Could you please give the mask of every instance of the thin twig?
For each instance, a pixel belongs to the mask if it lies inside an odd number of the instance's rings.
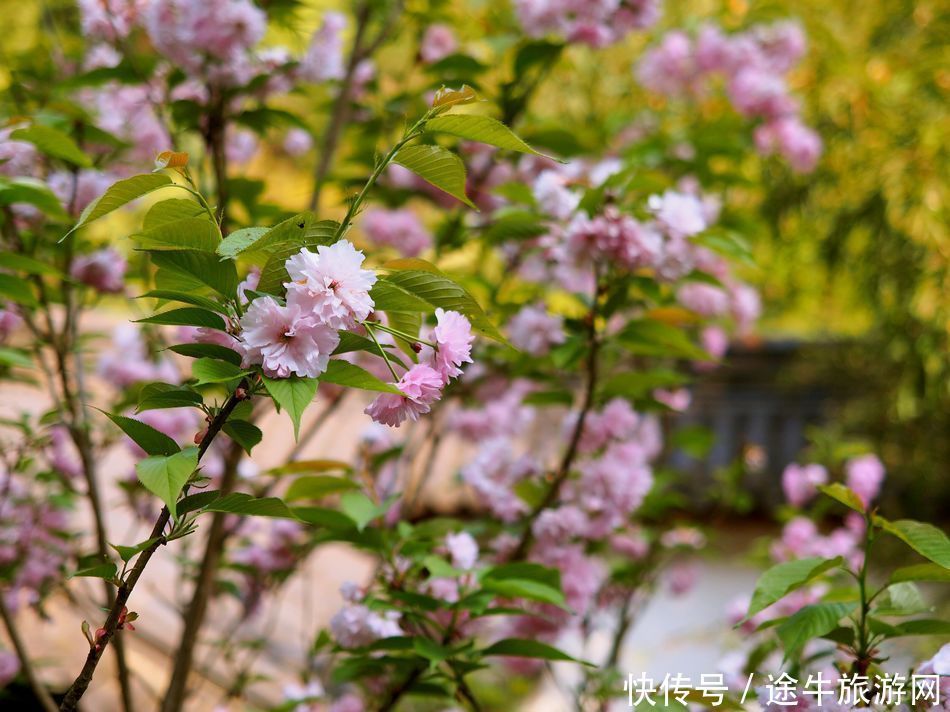
[[[164,531],[170,519],[169,508],[164,506],[153,528],[149,538],[154,539],[154,543],[140,553],[136,560],[136,564],[118,589],[115,601],[103,626],[95,645],[91,646],[82,670],[68,690],[60,708],[62,712],[74,712],[90,683],[104,651],[119,628],[119,621],[124,612],[128,599],[152,556],[158,548],[166,542]],[[249,386],[246,381],[242,381],[240,387],[228,399],[211,422],[198,448],[198,462],[202,458],[236,406],[244,398]]]

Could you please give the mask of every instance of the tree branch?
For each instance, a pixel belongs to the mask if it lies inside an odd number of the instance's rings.
[[[115,599],[108,616],[102,627],[102,633],[91,647],[82,670],[68,690],[60,708],[61,712],[74,712],[91,681],[103,653],[118,629],[128,600],[138,581],[152,556],[160,546],[166,543],[164,531],[170,519],[170,513],[166,505],[162,510],[153,528],[149,538],[155,539],[154,543],[140,553],[133,568],[118,589]],[[248,387],[246,380],[242,380],[241,384],[234,394],[230,396],[211,422],[199,446],[198,453],[198,462],[202,458],[236,406],[246,395]]]

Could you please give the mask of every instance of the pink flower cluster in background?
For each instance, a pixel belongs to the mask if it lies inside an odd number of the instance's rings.
[[[661,13],[661,4],[659,0],[515,0],[515,8],[523,30],[530,36],[537,37],[556,35],[570,42],[582,43],[595,47],[602,47],[618,42],[634,30],[650,27],[658,21]]]
[[[791,95],[785,76],[799,61],[806,51],[805,34],[797,23],[786,21],[768,25],[759,25],[741,33],[727,34],[712,24],[703,25],[694,38],[682,30],[671,31],[642,57],[636,68],[637,77],[649,90],[672,97],[702,96],[710,92],[713,82],[720,77],[725,82],[728,96],[734,108],[744,116],[762,121],[755,131],[755,144],[763,156],[779,152],[797,172],[809,172],[814,169],[822,150],[822,143],[817,133],[801,121],[799,101]]]

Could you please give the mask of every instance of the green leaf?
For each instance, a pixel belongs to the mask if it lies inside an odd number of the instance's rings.
[[[892,627],[896,632],[889,634],[888,637],[907,636],[925,636],[929,635],[950,636],[950,621],[935,619],[919,619],[915,620],[907,621]]]
[[[854,510],[863,514],[865,510],[863,504],[857,494],[841,483],[833,483],[828,485],[821,485],[818,487],[819,491],[846,506]]]
[[[156,251],[151,253],[153,263],[159,268],[178,273],[207,286],[227,298],[233,298],[236,294],[238,279],[234,263],[230,261],[222,261],[213,253],[194,250],[181,250],[177,251]]]
[[[361,531],[373,520],[384,515],[390,507],[394,498],[390,498],[380,504],[376,504],[361,492],[355,491],[343,494],[340,501],[340,510],[355,522],[358,530]]]
[[[166,175],[159,173],[152,173],[136,176],[118,181],[107,189],[105,193],[86,207],[77,223],[64,237],[113,211],[142,196],[160,188],[172,185],[173,181]]]
[[[192,373],[198,385],[217,383],[224,383],[241,378],[249,373],[229,362],[210,358],[198,358],[192,365]]]
[[[41,152],[50,157],[58,158],[83,168],[92,168],[92,161],[68,134],[46,125],[35,124],[29,127],[17,129],[10,134],[10,139],[32,143]]]
[[[558,589],[537,581],[516,579],[512,578],[500,579],[490,578],[482,582],[483,588],[506,598],[522,598],[552,604],[563,608],[567,608],[563,593]]]
[[[358,485],[348,479],[329,475],[302,476],[293,481],[283,497],[287,501],[295,501],[305,499],[320,499],[332,494],[358,489]]]
[[[0,273],[0,297],[25,306],[33,307],[38,304],[37,300],[32,290],[26,281],[16,276],[8,274]]]
[[[921,581],[950,583],[950,569],[931,563],[926,563],[899,568],[892,573],[889,580],[889,584],[911,581]]]
[[[321,382],[362,389],[397,394],[401,394],[400,390],[393,385],[384,382],[364,369],[360,367],[343,360],[335,359],[329,361],[327,369],[319,378]]]
[[[117,565],[113,562],[108,562],[81,569],[67,576],[67,580],[78,577],[91,577],[104,579],[110,581],[116,578],[117,572]]]
[[[0,365],[10,367],[15,366],[23,368],[32,368],[34,364],[30,355],[26,352],[16,349],[4,347],[0,347]]]
[[[203,402],[200,395],[189,389],[162,383],[153,383],[144,387],[140,393],[136,412],[150,410],[183,407],[197,407]]]
[[[654,389],[677,387],[688,380],[687,376],[681,373],[667,369],[653,369],[644,371],[631,371],[618,374],[608,379],[601,388],[601,397],[606,398],[617,396],[633,399],[643,398],[651,394]]]
[[[272,294],[283,294],[283,284],[290,279],[285,267],[285,261],[305,247],[311,249],[332,244],[337,241],[336,234],[340,224],[335,221],[327,220],[315,222],[308,223],[302,242],[298,239],[289,240],[269,246],[267,250],[269,256],[262,270],[258,287],[259,291]]]
[[[293,514],[300,520],[315,526],[324,527],[331,530],[341,532],[353,532],[355,529],[355,522],[342,512],[332,509],[317,507],[293,507]]]
[[[182,516],[193,511],[202,510],[221,496],[219,490],[209,490],[194,493],[182,498],[177,504],[179,514]]]
[[[131,239],[135,240],[141,249],[162,251],[167,250],[195,250],[207,252],[213,252],[220,243],[220,239],[217,226],[207,219],[199,217],[192,217],[169,222],[164,222],[153,227],[131,235]]]
[[[487,656],[502,656],[532,658],[556,661],[578,662],[584,665],[594,667],[590,663],[579,660],[550,645],[531,639],[508,638],[499,641],[482,650],[480,655]]]
[[[241,356],[235,351],[219,344],[189,343],[174,345],[167,348],[172,351],[186,357],[195,358],[204,358],[204,357],[222,360],[237,366],[241,365]]]
[[[452,152],[438,146],[422,144],[404,147],[396,155],[393,160],[418,175],[429,183],[459,200],[465,204],[477,210],[466,194],[466,173],[464,165],[460,158]]]
[[[256,498],[250,495],[242,493],[233,493],[216,499],[205,507],[205,511],[231,513],[245,515],[292,519],[296,518],[293,512],[281,499],[274,497]]]
[[[550,229],[541,217],[532,212],[517,210],[498,215],[493,220],[485,232],[486,239],[494,245],[513,240],[522,240],[529,239],[546,234]]]
[[[540,156],[544,155],[535,150],[503,123],[491,117],[467,114],[449,114],[436,117],[428,121],[425,127],[426,131],[444,133],[498,147],[503,149]]]
[[[746,618],[749,618],[776,602],[788,594],[843,563],[843,558],[825,559],[818,557],[813,557],[784,562],[770,568],[761,575],[757,582]]]
[[[301,460],[290,462],[282,466],[267,470],[266,474],[274,476],[281,476],[287,474],[293,474],[335,471],[351,472],[353,468],[349,463],[337,460],[327,459],[317,459],[313,460]]]
[[[231,419],[223,426],[223,430],[229,437],[240,445],[249,456],[252,448],[261,442],[263,436],[262,432],[258,427],[247,421],[238,419]]]
[[[148,548],[159,539],[155,537],[142,542],[134,546],[127,546],[111,544],[110,545],[119,555],[123,562],[128,563],[134,556]]]
[[[214,312],[220,312],[222,308],[217,302],[199,295],[191,293],[160,289],[150,291],[136,298],[152,298],[164,301],[176,301],[196,306]]]
[[[220,256],[233,259],[256,242],[264,235],[268,232],[268,228],[262,227],[247,227],[232,232],[224,238],[217,247],[216,251]]]
[[[488,580],[492,579],[501,580],[511,579],[535,581],[557,590],[561,590],[561,575],[558,569],[531,562],[517,562],[498,565],[484,569],[480,574],[480,580]]]
[[[415,312],[432,313],[434,309],[433,305],[409,292],[385,277],[380,277],[370,291],[370,295],[374,302],[374,308],[379,311],[390,312]]]
[[[817,603],[803,608],[785,620],[777,629],[777,633],[786,651],[786,659],[791,659],[800,652],[807,642],[813,638],[823,636],[836,628],[839,620],[850,613],[856,607],[856,603]]]
[[[877,599],[872,613],[876,616],[903,616],[916,615],[931,610],[930,606],[925,602],[917,586],[911,582],[902,582],[889,585],[882,596]]]
[[[420,656],[430,661],[430,666],[435,666],[447,658],[452,653],[449,649],[433,640],[419,636],[415,636],[412,639],[413,650]]]
[[[162,325],[176,325],[204,327],[226,332],[226,323],[220,315],[207,310],[195,307],[184,307],[156,314],[146,318],[135,320],[135,323],[144,323]]]
[[[436,307],[458,311],[467,317],[475,330],[482,334],[502,343],[506,341],[476,301],[467,291],[429,263],[416,259],[390,261],[384,266],[391,271],[384,279]]]
[[[279,407],[287,411],[293,423],[295,440],[298,436],[301,417],[306,407],[312,402],[317,390],[318,380],[293,376],[283,379],[274,379],[264,376],[262,379],[269,393]]]
[[[143,422],[127,417],[113,414],[105,413],[115,424],[143,450],[150,456],[169,456],[177,453],[181,450],[177,443],[170,437]]]
[[[179,198],[172,198],[155,203],[147,212],[143,220],[143,229],[147,232],[162,225],[202,216],[210,225],[210,217],[204,207],[195,200]]]
[[[0,205],[27,204],[34,206],[50,217],[64,221],[69,218],[59,198],[40,180],[28,177],[18,177],[0,182]]]
[[[160,498],[166,505],[173,518],[177,517],[176,506],[178,497],[197,467],[198,461],[198,448],[190,447],[171,455],[163,456],[151,456],[140,461],[136,466],[136,471],[139,481],[151,492]]]
[[[900,520],[892,522],[880,517],[875,516],[873,522],[885,531],[901,540],[918,553],[946,569],[950,569],[950,541],[944,532],[932,525],[912,520]]]
[[[340,339],[339,344],[332,355],[340,355],[346,353],[357,351],[364,351],[382,357],[384,350],[390,360],[397,362],[402,366],[406,365],[394,354],[389,349],[379,346],[370,339],[356,334],[352,332],[340,331],[339,336]]]
[[[29,275],[44,275],[58,277],[64,277],[63,273],[55,266],[26,255],[12,252],[0,252],[0,269],[20,272]]]
[[[625,348],[634,353],[648,355],[685,358],[692,360],[706,361],[712,359],[705,351],[693,343],[685,331],[662,322],[650,319],[642,319],[629,322],[626,327],[617,334],[616,338]]]

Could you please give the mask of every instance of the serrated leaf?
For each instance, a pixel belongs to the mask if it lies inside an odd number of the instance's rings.
[[[162,383],[155,383],[143,388],[139,395],[139,401],[135,412],[150,410],[183,407],[197,407],[203,402],[200,395],[191,390]]]
[[[169,456],[180,452],[180,447],[172,438],[141,421],[131,418],[106,412],[105,414],[114,423],[145,452],[152,456]]]
[[[67,580],[78,577],[88,577],[99,578],[111,581],[117,576],[117,565],[113,562],[109,562],[81,569],[67,576]]]
[[[149,208],[143,220],[143,230],[148,231],[165,224],[176,222],[181,220],[203,216],[210,224],[210,217],[204,207],[196,201],[183,198],[172,198],[155,203]]]
[[[158,540],[158,538],[153,538],[144,541],[134,546],[127,546],[111,544],[110,545],[119,555],[123,562],[128,563],[134,556],[148,548]]]
[[[11,140],[23,141],[31,143],[41,152],[48,156],[58,158],[83,168],[92,168],[92,161],[72,138],[67,134],[57,129],[41,124],[35,124],[29,127],[14,130],[10,135]]]
[[[317,379],[303,378],[297,376],[281,379],[274,379],[264,376],[263,381],[268,392],[279,406],[287,412],[293,422],[295,439],[298,437],[300,421],[304,410],[313,401],[319,381]]]
[[[221,261],[216,254],[194,250],[178,250],[174,251],[151,251],[152,262],[161,269],[180,274],[189,279],[207,286],[227,298],[234,298],[239,281],[234,263],[230,261]]]
[[[140,248],[146,250],[196,250],[206,252],[214,252],[221,242],[217,227],[210,220],[199,217],[191,217],[169,222],[164,222],[141,232],[131,235],[131,239],[137,242]]]
[[[233,259],[243,251],[247,249],[268,232],[268,228],[262,227],[247,227],[232,232],[223,239],[216,249],[216,251],[220,256]]]
[[[911,582],[901,582],[888,585],[883,595],[877,598],[872,612],[876,616],[902,616],[917,615],[932,609],[924,600],[917,586]]]
[[[746,618],[749,618],[776,602],[793,591],[805,585],[822,574],[842,564],[842,558],[826,559],[819,557],[812,557],[780,563],[764,572],[758,579]]]
[[[241,356],[235,351],[219,344],[191,343],[174,345],[167,348],[172,351],[186,357],[195,358],[212,358],[228,362],[236,366],[241,365]]]
[[[463,288],[431,265],[431,271],[417,268],[418,263],[429,264],[419,260],[412,260],[413,269],[400,266],[406,261],[396,261],[388,263],[384,266],[391,270],[385,279],[413,295],[436,307],[458,311],[467,317],[475,330],[482,334],[502,343],[506,341],[473,297]]]
[[[263,437],[263,433],[258,427],[247,421],[238,419],[231,419],[223,427],[223,431],[233,440],[239,444],[249,456],[253,447],[260,443]]]
[[[281,476],[287,474],[295,474],[317,472],[338,471],[350,472],[353,468],[349,463],[337,460],[327,459],[314,459],[308,460],[293,461],[281,466],[267,470],[266,474],[274,476]]]
[[[245,233],[240,237],[228,243],[224,251],[219,250],[219,255],[226,257],[240,255],[245,258],[262,263],[266,261],[275,248],[286,243],[290,243],[302,246],[306,244],[306,236],[314,218],[312,213],[304,212],[286,219],[271,228],[264,230],[256,239],[249,241],[252,233]],[[241,242],[248,242],[241,248]]]
[[[508,126],[493,118],[486,116],[467,114],[449,114],[435,117],[427,122],[425,126],[426,131],[444,133],[462,138],[487,144],[508,150],[540,156],[544,155],[534,149],[512,131]]]
[[[166,505],[173,518],[177,517],[176,506],[178,497],[197,467],[198,461],[198,448],[190,447],[171,455],[147,457],[136,464],[136,471],[139,481],[151,492],[160,498]]]
[[[429,183],[471,207],[478,210],[466,194],[466,171],[463,163],[457,155],[438,146],[420,144],[404,147],[396,155],[393,160],[418,175]]]
[[[942,582],[950,583],[950,569],[941,566],[933,563],[926,563],[899,568],[892,573],[889,580],[890,584],[910,581]]]
[[[589,663],[575,658],[552,646],[533,639],[527,639],[507,638],[499,641],[482,650],[480,655],[487,656],[502,656],[532,658],[556,661],[578,662],[584,665],[594,667]]]
[[[280,498],[274,497],[256,498],[250,495],[242,493],[233,493],[216,499],[207,505],[204,511],[232,513],[242,515],[263,516],[267,517],[295,519],[295,515]]]
[[[303,499],[320,499],[329,495],[353,490],[359,487],[349,479],[327,475],[319,476],[303,476],[294,480],[284,495],[285,501],[295,501]]]
[[[828,485],[820,485],[818,488],[819,491],[846,506],[854,510],[863,514],[865,510],[862,502],[857,494],[841,483],[832,483]]]
[[[325,220],[309,223],[302,242],[295,239],[276,244],[268,248],[269,255],[262,270],[258,287],[259,291],[274,294],[283,294],[283,284],[290,280],[285,265],[286,261],[305,247],[309,249],[314,249],[320,246],[333,244],[338,239],[336,234],[340,224],[331,220]]]
[[[805,645],[812,638],[823,636],[836,628],[839,620],[850,613],[856,607],[856,603],[818,603],[804,607],[784,621],[777,629],[777,633],[786,651],[786,659],[793,658]]]
[[[391,384],[387,383],[360,367],[343,360],[334,359],[329,361],[327,369],[319,378],[320,382],[329,383],[354,388],[388,393],[401,394],[398,388]]]
[[[374,308],[379,311],[390,312],[415,312],[430,313],[434,312],[434,306],[428,302],[416,296],[383,277],[376,281],[369,293],[374,302]]]
[[[946,569],[950,569],[950,540],[944,532],[932,525],[912,520],[900,520],[892,522],[880,517],[874,517],[874,522],[884,530],[902,541],[924,557]]]
[[[241,378],[249,373],[229,362],[210,358],[202,357],[192,363],[192,373],[198,385],[217,383],[224,383]]]
[[[164,301],[176,301],[196,306],[214,312],[220,312],[222,308],[218,303],[210,299],[196,294],[169,290],[152,290],[136,298],[152,298]]]
[[[156,314],[142,319],[137,320],[133,323],[142,323],[162,325],[171,325],[204,327],[226,332],[226,324],[222,316],[216,313],[196,307],[184,307]]]
[[[393,502],[393,497],[380,504],[376,504],[361,492],[354,491],[343,494],[340,501],[340,508],[344,514],[355,522],[358,530],[362,531],[370,522],[386,513]]]
[[[118,181],[107,189],[105,193],[87,206],[76,225],[71,229],[63,239],[73,232],[108,214],[134,200],[153,191],[174,184],[167,175],[154,173],[135,176]]]
[[[483,589],[490,591],[507,598],[520,598],[552,604],[567,609],[563,593],[559,590],[549,585],[533,580],[526,580],[511,578],[499,579],[492,578],[482,581]]]

